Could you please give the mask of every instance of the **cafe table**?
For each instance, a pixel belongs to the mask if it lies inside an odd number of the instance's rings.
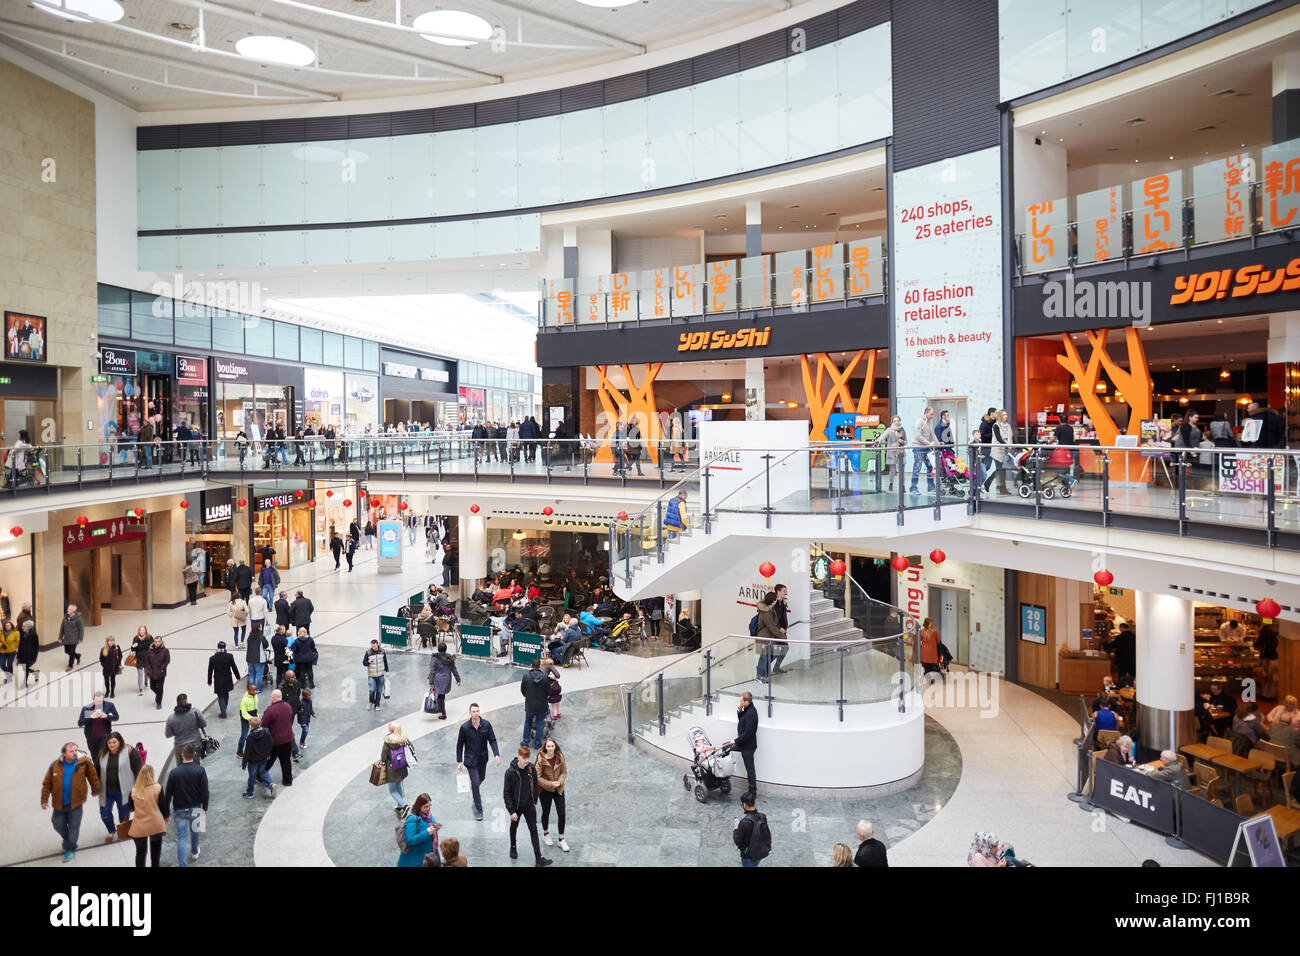
[[[1230,753],[1220,752],[1217,756],[1212,759],[1211,763],[1234,771],[1234,799],[1239,795],[1241,777],[1242,773],[1263,769],[1263,764]]]
[[[1279,805],[1270,808],[1255,817],[1266,815],[1272,817],[1279,840],[1284,847],[1288,846],[1292,837],[1300,830],[1300,811],[1286,806]]]
[[[1196,759],[1211,761],[1216,757],[1223,754],[1224,752],[1208,745],[1197,743],[1184,746],[1180,748],[1182,752]]]

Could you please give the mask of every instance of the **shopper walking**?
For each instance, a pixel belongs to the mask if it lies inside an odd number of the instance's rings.
[[[246,637],[249,615],[249,608],[247,602],[240,596],[232,594],[228,604],[227,611],[228,618],[232,626],[235,646],[239,647]]]
[[[746,691],[742,693],[738,708],[738,722],[736,738],[725,745],[740,753],[746,770],[749,796],[757,796],[757,789],[754,756],[757,746],[758,714],[754,706],[751,692]]]
[[[497,742],[491,723],[481,717],[478,703],[471,703],[469,710],[469,718],[459,729],[456,747],[457,770],[467,772],[470,783],[476,821],[483,821],[483,806],[479,789],[487,771],[489,746],[497,767],[501,764]]]
[[[268,629],[267,625],[271,607],[263,593],[259,591],[252,594],[248,602],[249,627],[260,627],[264,634]],[[240,646],[237,641],[236,647]]]
[[[934,491],[934,468],[929,456],[931,449],[939,444],[935,434],[933,423],[934,413],[933,407],[927,407],[914,425],[913,440],[916,446],[913,450],[913,463],[909,490],[913,495],[918,493],[918,478],[923,463],[927,474],[927,491]]]
[[[300,749],[305,749],[311,722],[315,716],[315,712],[312,689],[303,689],[300,703],[297,716],[300,729],[300,735],[298,743]]]
[[[0,670],[5,684],[16,680],[14,665],[21,637],[20,631],[6,615],[0,625]]]
[[[274,762],[279,761],[283,786],[292,786],[292,767],[291,756],[294,737],[293,728],[294,713],[290,705],[284,701],[279,690],[273,690],[271,697],[271,703],[262,716],[261,720],[263,727],[270,732],[272,746],[271,755],[267,763],[267,770]]]
[[[518,859],[516,840],[518,825],[521,819],[527,824],[535,856],[535,865],[541,867],[550,865],[552,861],[543,857],[541,852],[537,827],[536,805],[539,791],[537,772],[530,760],[531,752],[528,746],[522,745],[517,749],[517,754],[505,771],[503,791],[503,803],[511,818],[510,835],[510,859]]]
[[[130,792],[130,801],[133,812],[128,833],[135,845],[135,867],[144,868],[147,852],[151,867],[158,868],[161,852],[161,843],[167,827],[160,808],[162,788],[156,781],[154,768],[146,763],[140,769]]]
[[[294,599],[290,605],[290,625],[294,632],[299,633],[305,632],[310,633],[311,619],[314,612],[314,606],[311,600],[304,595],[303,591],[298,590]]]
[[[447,719],[446,704],[446,696],[450,691],[453,678],[458,686],[462,683],[456,666],[455,656],[446,654],[447,646],[445,642],[439,642],[436,653],[431,655],[428,676],[430,694],[435,696],[435,706],[441,720]]]
[[[409,814],[405,817],[403,837],[407,849],[399,854],[397,867],[423,867],[426,855],[437,853],[439,825],[433,817],[430,796],[426,793],[420,793],[411,806]]]
[[[298,681],[296,672],[292,667],[285,671],[285,678],[277,686],[277,690],[280,694],[283,701],[289,705],[295,720],[300,712],[303,688],[302,684]],[[300,760],[301,753],[295,737],[291,734],[291,751],[292,759],[296,762]]]
[[[63,744],[59,757],[48,767],[43,780],[41,794],[41,810],[50,809],[52,804],[52,826],[61,839],[64,863],[71,860],[77,848],[83,808],[88,790],[98,796],[100,789],[99,776],[90,758],[79,754],[75,741]]]
[[[33,621],[29,619],[20,624],[21,629],[16,654],[16,661],[24,667],[24,689],[28,686],[31,675],[35,673],[39,682],[39,671],[36,665],[39,652],[39,639]]]
[[[318,653],[314,640],[309,634],[306,627],[299,627],[297,637],[293,645],[294,665],[303,686],[307,688],[314,688],[314,665],[318,659]]]
[[[246,739],[242,739],[242,751],[239,755],[242,759],[242,767],[247,770],[248,775],[246,788],[242,795],[246,799],[251,799],[254,795],[255,784],[259,782],[264,786],[269,796],[274,796],[274,785],[267,770],[273,749],[270,732],[263,726],[260,718],[254,714],[248,721],[249,732]]]
[[[1008,412],[1003,408],[996,412],[991,431],[992,446],[990,450],[991,468],[984,481],[984,490],[986,494],[990,492],[993,481],[998,480],[998,494],[1008,494],[1006,463],[1008,457],[1011,453],[1013,431],[1008,419]]]
[[[201,712],[190,703],[186,694],[177,694],[175,710],[167,718],[164,729],[164,737],[174,740],[174,755],[177,766],[179,766],[182,753],[187,746],[192,746],[201,753],[203,735],[202,730],[206,728],[206,720]]]
[[[555,739],[551,737],[546,739],[538,754],[535,766],[539,789],[541,812],[542,841],[548,847],[553,845],[549,832],[550,812],[553,804],[557,814],[557,833],[559,849],[569,853],[570,848],[565,839],[565,797],[564,788],[567,775],[567,767],[563,753]]]
[[[269,558],[263,561],[263,566],[259,574],[258,582],[262,596],[268,605],[273,601],[276,588],[280,585],[281,577]]]
[[[105,696],[111,699],[115,697],[116,683],[117,678],[122,672],[123,657],[121,649],[113,636],[109,634],[99,654],[99,660],[105,687]]]
[[[234,656],[228,652],[226,643],[223,641],[218,643],[216,652],[209,659],[207,673],[207,685],[213,689],[217,699],[220,719],[226,718],[230,694],[240,677]]]
[[[188,603],[192,606],[197,605],[197,591],[200,581],[200,574],[194,566],[192,562],[187,562],[182,571],[183,579],[186,589]]]
[[[68,657],[68,664],[65,670],[70,672],[75,665],[81,663],[81,655],[79,651],[79,645],[84,638],[85,629],[84,620],[78,612],[76,605],[70,604],[66,607],[65,618],[60,622],[59,638]]]
[[[856,831],[859,845],[854,857],[854,865],[863,868],[888,868],[887,849],[881,841],[875,838],[873,825],[869,821],[863,820],[857,824]]]
[[[363,655],[363,666],[366,670],[369,689],[369,710],[379,710],[385,683],[389,669],[386,652],[381,649],[378,640],[371,639],[369,647]]]
[[[942,672],[939,647],[941,642],[939,631],[933,627],[932,618],[925,617],[922,624],[920,639],[920,659],[923,666],[923,680],[927,675],[936,674],[946,681],[946,677]]]
[[[893,492],[896,478],[900,484],[904,481],[905,463],[905,447],[907,443],[907,436],[900,417],[896,415],[891,418],[889,426],[881,436],[879,440],[885,449],[885,460],[889,473],[888,491]]]
[[[83,729],[87,746],[86,751],[92,760],[96,760],[100,750],[111,733],[113,721],[118,720],[119,716],[114,704],[105,700],[105,694],[101,691],[94,691],[92,702],[82,707],[77,723]]]
[[[156,709],[161,710],[165,682],[170,661],[170,651],[165,645],[164,638],[160,635],[153,638],[150,646],[145,655],[145,672],[151,689],[155,696]]]
[[[540,671],[540,658],[534,658],[528,671],[521,677],[520,692],[524,699],[525,709],[522,744],[540,750],[549,702],[550,688],[550,680]]]
[[[114,823],[114,808],[116,808],[118,824],[128,820],[130,796],[143,763],[138,752],[128,747],[120,732],[114,731],[107,737],[104,748],[100,751],[96,763],[96,767],[100,782],[99,803],[101,819],[107,830],[106,844],[113,842],[116,836],[116,827]]]
[[[342,539],[336,530],[332,529],[330,533],[329,549],[334,559],[334,570],[340,570],[340,561],[344,546]]]
[[[740,853],[742,867],[755,867],[770,854],[772,846],[771,832],[765,815],[756,810],[756,796],[751,791],[741,795],[741,802],[744,815],[733,826],[733,841]]]
[[[253,569],[240,559],[233,575],[233,590],[237,591],[240,596],[246,603],[251,594],[254,576]]]
[[[147,669],[147,653],[153,643],[153,638],[146,627],[142,625],[138,629],[136,635],[133,637],[128,656],[128,663],[134,658],[134,665],[137,671],[138,689],[138,696],[142,696],[146,685]]]
[[[193,744],[187,744],[181,749],[178,763],[168,775],[160,806],[164,821],[175,818],[176,826],[178,866],[187,867],[187,861],[196,861],[200,854],[200,818],[207,815],[209,800],[207,771],[198,763],[198,748]],[[186,851],[187,843],[189,847],[188,858]]]
[[[380,761],[385,767],[385,778],[389,794],[395,805],[395,812],[399,818],[403,817],[410,808],[405,802],[402,784],[409,772],[409,764],[416,761],[415,750],[397,722],[391,722],[388,726],[388,732],[381,745]]]
[[[241,722],[241,729],[240,738],[236,750],[236,757],[244,757],[246,753],[246,742],[249,735],[253,719],[258,717],[258,689],[260,685],[251,682],[251,674],[249,683],[247,684],[245,693],[239,703],[239,714]],[[267,746],[269,755],[269,741]]]
[[[261,630],[254,628],[248,639],[245,656],[248,680],[251,686],[260,689],[266,665],[266,655],[267,645]]]

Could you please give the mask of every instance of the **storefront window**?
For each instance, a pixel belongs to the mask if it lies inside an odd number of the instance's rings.
[[[253,389],[252,385],[218,383],[218,393],[216,430],[220,438],[234,438],[245,426],[245,412],[252,409]]]
[[[305,423],[318,431],[327,424],[332,424],[337,428],[343,424],[344,386],[344,374],[339,372],[330,372],[307,368],[304,372],[305,380],[304,412]]]
[[[369,425],[372,432],[378,429],[379,421],[378,376],[356,375],[346,374],[345,429],[348,433],[363,433]]]
[[[459,391],[461,418],[470,423],[483,420],[487,416],[486,405],[486,393],[485,389],[460,386]]]

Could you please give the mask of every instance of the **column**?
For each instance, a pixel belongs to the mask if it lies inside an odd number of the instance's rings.
[[[750,421],[760,421],[765,420],[765,375],[764,360],[760,357],[745,359],[745,420]]]
[[[568,227],[563,230],[563,278],[574,278],[578,276],[578,250],[577,231],[576,227]]]
[[[1300,317],[1294,313],[1285,313],[1281,315],[1273,315],[1269,317],[1269,329],[1267,359],[1269,366],[1283,363],[1300,361]]]
[[[748,200],[746,204],[746,257],[752,258],[762,255],[762,234],[761,201],[755,200]]]
[[[1140,742],[1150,749],[1173,749],[1195,741],[1194,692],[1194,627],[1192,602],[1174,596],[1138,591],[1135,596],[1136,618],[1136,680]]]
[[[1300,51],[1289,51],[1274,58],[1272,66],[1273,143],[1279,143],[1300,137]]]
[[[462,598],[467,597],[472,591],[475,583],[486,576],[487,566],[486,532],[484,515],[478,514],[461,514],[459,518],[458,553],[458,573],[460,577]]]

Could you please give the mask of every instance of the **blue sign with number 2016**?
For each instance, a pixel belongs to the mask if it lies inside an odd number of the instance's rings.
[[[1021,603],[1021,640],[1041,644],[1046,644],[1046,608],[1039,606]]]

